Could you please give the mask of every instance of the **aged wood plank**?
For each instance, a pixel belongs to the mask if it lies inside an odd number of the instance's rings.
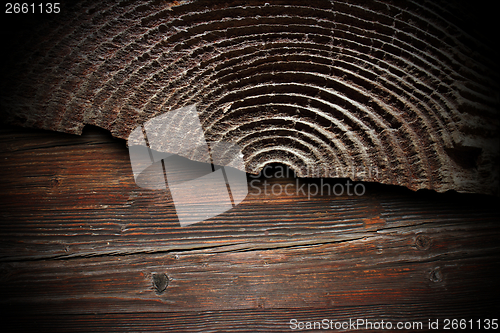
[[[367,183],[364,196],[314,196],[308,199],[306,195],[250,195],[236,208],[208,221],[182,228],[178,225],[169,193],[139,189],[134,183],[124,140],[113,139],[103,130],[88,128],[81,137],[51,132],[4,128],[0,134],[0,175],[2,186],[0,197],[0,302],[14,327],[54,331],[84,331],[104,329],[110,331],[166,330],[177,331],[285,331],[290,318],[305,320],[364,318],[376,320],[420,320],[452,318],[486,318],[498,315],[500,247],[500,228],[495,197],[452,193],[412,192],[407,189]],[[268,179],[269,183],[285,185],[296,180],[291,177]],[[329,180],[330,184],[345,184],[346,180]],[[314,180],[299,180],[307,185],[320,182]]]
[[[269,324],[283,329],[283,318],[297,318],[297,312],[302,315],[302,320],[309,320],[327,315],[340,320],[359,317],[365,318],[413,321],[441,318],[489,318],[498,314],[498,255],[477,257],[466,254],[422,261],[405,258],[389,259],[381,254],[374,260],[366,255],[374,249],[365,241],[361,240],[340,246],[328,245],[320,247],[204,254],[141,255],[112,258],[95,258],[25,262],[2,267],[9,272],[2,280],[2,303],[9,306],[11,312],[18,315],[39,317],[42,322],[47,320],[44,315],[60,314],[63,318],[53,319],[57,328],[62,326],[68,318],[79,321],[91,317],[98,322],[83,322],[84,327],[105,326],[107,322],[144,326],[152,314],[165,312],[165,316],[177,318],[174,323],[155,321],[153,325],[166,328],[190,327],[200,322],[188,315],[194,311],[237,310],[243,314],[239,326],[259,331],[267,331],[248,318],[254,310],[274,309],[277,316],[269,314],[264,317]],[[214,318],[209,314],[199,331],[212,325],[218,328],[234,325],[234,318]],[[162,293],[155,285],[154,275],[166,274],[170,281]],[[128,321],[123,314],[129,312],[137,318],[137,312],[145,312],[145,317]]]
[[[179,253],[86,258],[66,260],[28,261],[4,264],[2,282],[2,303],[20,305],[27,312],[30,308],[37,313],[68,313],[158,312],[271,308],[322,308],[336,306],[362,306],[382,304],[406,304],[435,303],[438,314],[442,299],[456,302],[457,307],[470,308],[470,299],[480,299],[490,306],[496,307],[498,296],[497,280],[499,271],[498,251],[486,250],[482,254],[470,253],[468,249],[441,254],[430,258],[425,255],[412,255],[418,251],[408,246],[406,238],[388,245],[383,238],[375,240],[361,240],[316,246],[266,250],[189,253]],[[157,287],[156,274],[166,274],[169,282],[165,289]]]
[[[2,221],[1,247],[4,260],[16,260],[30,257],[42,258],[120,254],[228,246],[243,248],[280,247],[298,244],[330,242],[368,236],[387,228],[410,226],[417,232],[422,226],[439,221],[458,228],[464,225],[474,226],[475,221],[481,221],[480,228],[496,222],[499,216],[494,207],[495,197],[448,194],[440,195],[430,192],[416,192],[366,183],[366,194],[362,196],[334,195],[314,196],[310,197],[292,187],[292,196],[265,195],[264,180],[271,185],[278,185],[282,188],[290,183],[295,186],[297,179],[292,178],[258,179],[244,202],[230,211],[202,223],[184,228],[179,227],[169,192],[144,190],[135,185],[130,167],[128,152],[123,141],[111,138],[99,130],[91,130],[82,137],[41,132],[40,139],[33,140],[33,134],[17,134],[20,139],[7,140],[12,134],[3,133],[2,166],[3,188],[0,198]],[[300,180],[300,187],[315,184],[318,180]],[[330,185],[346,184],[346,180],[330,180]]]
[[[166,313],[126,313],[74,315],[31,315],[15,325],[16,329],[23,328],[36,330],[40,332],[88,332],[89,330],[97,332],[240,332],[290,332],[290,320],[295,319],[304,322],[321,321],[325,319],[341,324],[345,322],[349,325],[349,320],[362,319],[373,322],[391,322],[394,328],[400,322],[404,324],[409,323],[419,332],[428,332],[437,331],[427,329],[430,318],[432,322],[439,320],[440,329],[444,327],[444,319],[451,318],[456,315],[456,304],[450,303],[448,307],[439,310],[443,312],[436,313],[433,304],[426,303],[416,308],[413,304],[387,305],[364,307],[351,307],[320,309],[256,309],[221,311],[174,312]],[[464,318],[477,320],[483,318],[481,310],[486,309],[482,303],[477,303],[478,308],[477,317],[468,312],[463,314]],[[357,332],[366,331],[363,327],[356,329],[336,330]],[[421,322],[424,329],[418,329]],[[429,313],[434,313],[429,318]]]

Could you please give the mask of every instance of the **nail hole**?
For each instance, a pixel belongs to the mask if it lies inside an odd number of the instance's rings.
[[[51,186],[53,187],[57,187],[59,184],[59,179],[57,177],[53,177],[51,180]]]
[[[169,279],[167,275],[163,273],[154,273],[152,278],[153,280],[153,286],[156,292],[156,293],[160,294],[164,292],[166,289],[168,285],[169,281]]]
[[[435,268],[432,272],[431,270],[430,277],[429,277],[432,282],[440,282],[443,280],[443,276],[440,268],[438,267],[439,268]]]
[[[466,169],[477,168],[478,161],[480,156],[482,152],[482,148],[476,147],[461,146],[457,146],[453,148],[445,148],[445,152],[449,155],[452,160],[462,167]]]
[[[428,237],[424,235],[418,235],[415,240],[415,244],[418,249],[421,250],[427,250],[430,248],[431,244],[431,239]]]

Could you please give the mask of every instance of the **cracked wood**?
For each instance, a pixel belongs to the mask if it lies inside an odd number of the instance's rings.
[[[365,196],[302,196],[251,194],[236,208],[210,220],[184,228],[179,227],[168,192],[144,190],[135,186],[125,143],[96,128],[87,128],[81,137],[57,133],[4,128],[0,135],[0,165],[3,190],[0,194],[0,292],[10,320],[19,327],[67,331],[87,331],[91,329],[130,331],[144,330],[229,331],[284,331],[291,317],[306,320],[329,318],[343,320],[357,316],[377,320],[426,320],[430,318],[481,318],[497,315],[499,291],[497,284],[500,255],[497,199],[489,196],[424,191],[414,192],[398,187],[366,183]],[[295,182],[295,178],[266,179],[272,184]],[[346,181],[329,179],[332,185]],[[307,184],[318,179],[300,179]]]
[[[206,137],[213,141],[230,141],[242,146],[246,171],[256,173],[271,161],[286,164],[303,177],[311,177],[310,170],[342,170],[351,179],[406,186],[411,189],[498,194],[499,121],[499,68],[495,29],[477,29],[480,23],[497,18],[477,9],[490,7],[448,1],[426,2],[400,1],[223,1],[107,1],[97,2],[81,1],[74,4],[64,3],[60,13],[41,25],[25,24],[7,46],[9,61],[3,62],[0,106],[3,118],[10,123],[78,134],[88,124],[106,128],[117,138],[124,138],[139,125],[156,115],[196,102]],[[352,171],[352,166],[365,170],[374,166],[380,171],[376,174],[358,174]]]

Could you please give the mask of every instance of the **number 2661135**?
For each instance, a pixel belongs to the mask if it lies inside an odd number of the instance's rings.
[[[50,14],[54,13],[55,14],[60,13],[61,9],[60,8],[60,3],[38,3],[40,4],[32,3],[6,3],[5,12],[7,14],[27,14],[31,13],[32,14],[41,13]]]

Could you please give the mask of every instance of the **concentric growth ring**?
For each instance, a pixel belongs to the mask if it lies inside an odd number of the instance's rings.
[[[78,134],[87,123],[109,129],[115,137],[125,138],[140,124],[164,112],[195,103],[207,138],[213,141],[232,141],[242,148],[247,172],[256,173],[269,163],[279,162],[288,165],[303,177],[341,175],[352,179],[403,185],[415,190],[423,188],[445,191],[452,189],[463,192],[498,193],[498,66],[495,60],[496,54],[486,39],[479,38],[463,27],[461,17],[446,3],[399,1],[266,1],[123,1],[81,2],[42,26],[17,51],[16,66],[4,68],[2,108],[9,122]]]

